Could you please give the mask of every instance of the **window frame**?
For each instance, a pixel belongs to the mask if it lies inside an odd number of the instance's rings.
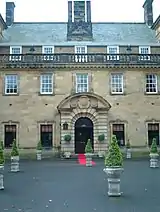
[[[53,95],[53,85],[54,81],[53,76],[54,78],[54,74],[50,73],[42,73],[40,76],[40,94],[43,95]],[[51,76],[51,81],[52,79],[51,84],[52,91],[50,92],[45,92],[47,91],[43,92],[42,89],[42,85],[45,84],[46,85],[45,83],[41,83],[43,82],[43,77],[46,76]],[[48,85],[49,84],[51,83],[46,84]]]
[[[115,61],[119,60],[119,55],[116,54],[119,54],[120,50],[119,46],[107,46],[107,51],[108,57],[107,55],[107,60]],[[111,53],[109,52],[110,48],[116,48],[117,50],[117,52],[114,57],[113,55],[110,56]],[[115,59],[114,60],[114,58],[115,58]]]
[[[146,74],[145,75],[145,93],[149,95],[150,94],[158,94],[158,78],[157,74],[152,73],[148,73]],[[147,76],[150,75],[154,75],[156,78],[155,77],[156,81],[156,92],[147,92],[147,88],[146,90],[147,86]]]
[[[79,63],[83,62],[81,63],[86,62],[87,62],[87,49],[88,51],[87,46],[76,46],[74,47],[75,57],[75,62],[81,62]],[[78,53],[77,50],[79,48],[84,48],[85,52],[86,53]],[[79,57],[79,54],[83,54],[81,55]]]
[[[44,60],[53,60],[54,56],[53,58],[54,50],[54,46],[52,45],[48,46],[50,45],[43,45],[42,48],[42,54],[51,54],[51,56],[48,55],[43,57]],[[45,53],[45,48],[51,48],[52,49],[52,53]]]
[[[18,75],[16,74],[6,74],[4,77],[4,94],[7,95],[18,95],[19,91],[19,86],[18,79]],[[6,83],[7,79],[7,77],[12,77],[10,76],[15,76],[16,77],[16,81],[17,91],[16,93],[9,93],[11,92],[8,93],[6,92],[8,88],[7,87],[8,83]]]
[[[150,55],[151,54],[151,47],[150,46],[139,46],[139,53],[141,55],[142,54],[141,51],[142,49],[145,49],[148,48],[148,54],[146,54],[147,56],[141,56],[139,58],[141,61],[147,61],[150,60],[150,56],[147,55]],[[145,54],[144,55],[145,55]]]
[[[20,61],[22,59],[21,56],[16,56],[12,56],[13,54],[13,49],[15,48],[19,48],[20,49],[20,53],[19,54],[21,55],[22,53],[22,46],[10,46],[10,55],[11,55],[9,59],[9,60],[14,61]],[[16,57],[17,57],[17,58],[16,59]]]
[[[77,73],[75,74],[76,80],[75,78],[76,82],[76,90],[75,88],[76,92],[77,93],[89,92],[89,74],[87,73]],[[79,83],[81,85],[85,85],[77,82],[78,81],[77,78],[78,75],[82,75],[80,76],[85,75],[87,76],[87,91],[85,91],[79,92],[78,89],[77,90]]]
[[[110,88],[111,94],[120,94],[118,95],[124,94],[124,74],[122,73],[111,73],[110,76]],[[113,76],[121,76],[122,91],[123,92],[114,92],[113,89],[113,83],[112,82]]]

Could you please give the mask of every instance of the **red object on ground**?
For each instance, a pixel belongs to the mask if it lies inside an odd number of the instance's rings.
[[[80,165],[86,165],[86,159],[85,154],[78,154],[78,161]],[[92,161],[92,165],[95,165],[95,163],[96,162]]]

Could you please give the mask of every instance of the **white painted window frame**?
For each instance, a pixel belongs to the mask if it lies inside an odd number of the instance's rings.
[[[84,92],[88,92],[89,90],[89,74],[87,73],[76,73],[75,76],[76,78],[76,93],[82,93],[80,92],[79,92],[77,88],[78,88],[78,84],[80,83],[77,82],[78,80],[77,79],[78,75],[86,75],[87,77],[87,91],[81,91]]]
[[[124,94],[124,77],[123,73],[111,73],[110,77],[111,87],[111,94]],[[120,92],[114,91],[113,90],[113,83],[112,82],[113,76],[121,76],[122,92],[121,90],[121,92],[119,91]]]
[[[18,77],[18,75],[16,74],[6,74],[4,77],[4,87],[5,95],[17,95],[19,90]],[[8,94],[7,90],[7,83],[8,85],[7,81],[7,77],[11,77],[12,76],[16,77],[16,81],[17,91],[16,93],[9,92]]]
[[[158,92],[158,78],[157,74],[151,73],[147,73],[145,76],[145,90],[146,94],[157,94]],[[147,75],[154,75],[156,80],[156,92],[147,92],[146,88],[147,86],[146,87],[147,83]]]
[[[10,55],[14,54],[13,53],[13,49],[16,48],[20,49],[20,53],[18,54],[22,54],[22,46],[10,46]],[[12,61],[20,61],[21,60],[21,56],[10,56],[9,60],[10,59]]]
[[[144,49],[148,48],[148,54],[151,54],[151,47],[149,46],[139,46],[139,54],[143,54],[141,52],[142,49]],[[141,56],[140,55],[139,60],[146,61],[150,60],[150,56],[146,55],[148,56],[143,56],[145,55]]]
[[[72,22],[75,22],[74,15],[74,2],[77,1],[84,1],[85,3],[85,22],[87,22],[87,1],[90,1],[88,0],[71,0],[72,4]]]
[[[40,77],[40,94],[46,95],[50,95],[53,94],[53,82],[54,82],[53,79],[54,81],[53,77],[54,77],[52,73],[44,73],[46,74],[41,74]],[[51,76],[52,83],[51,81],[52,91],[50,92],[48,92],[44,91],[43,93],[42,88],[42,84],[44,75],[45,76]]]
[[[81,62],[79,63],[87,62],[87,55],[81,55],[81,56],[77,54],[82,54],[84,53],[81,53],[81,50],[80,53],[77,52],[77,49],[80,48],[84,48],[85,49],[85,53],[83,54],[88,54],[87,53],[87,46],[75,46],[75,51],[74,49],[75,53],[75,62]]]
[[[114,55],[116,56],[110,55],[109,56],[110,52],[110,48],[116,48],[117,49],[117,53],[115,54],[119,54],[119,46],[107,46],[107,55],[108,53],[107,60],[110,60],[115,61],[119,60],[119,55]]]
[[[45,51],[46,48],[48,48],[52,49],[52,53],[48,53],[52,55],[51,56],[47,55],[42,58],[45,60],[50,60],[48,61],[53,60],[54,56],[53,58],[54,50],[54,46],[50,45],[51,46],[47,45],[43,45],[45,46],[42,46],[42,54],[46,54]]]

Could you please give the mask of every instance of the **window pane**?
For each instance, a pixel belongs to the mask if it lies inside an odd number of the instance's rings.
[[[41,93],[46,93],[44,94],[48,93],[52,93],[53,91],[53,77],[50,73],[49,75],[41,75]]]
[[[76,77],[76,91],[79,92],[88,92],[88,74],[77,74]]]
[[[146,77],[146,92],[149,93],[156,93],[157,91],[157,76],[154,74],[147,74]]]
[[[17,77],[18,79],[17,75],[6,75],[5,78],[5,93],[8,94],[17,94],[18,90],[18,82]]]
[[[123,91],[123,75],[121,74],[112,74],[111,77],[111,92],[114,93],[122,93]]]

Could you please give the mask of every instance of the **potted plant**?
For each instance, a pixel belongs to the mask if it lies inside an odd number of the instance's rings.
[[[37,150],[36,154],[37,156],[37,160],[41,160],[42,158],[42,142],[40,140],[37,144]]]
[[[1,146],[4,151],[4,145],[2,139],[1,141]]]
[[[64,136],[64,140],[69,143],[71,140],[71,135],[68,134]]]
[[[19,153],[16,142],[16,139],[13,140],[13,141],[11,153],[11,172],[19,172]]]
[[[3,190],[4,188],[3,178],[4,178],[3,172],[4,170],[4,161],[5,163],[4,156],[4,152],[3,147],[1,142],[0,147],[0,190]]]
[[[158,158],[159,156],[157,146],[156,140],[157,139],[153,138],[151,147],[150,152],[150,166],[151,168],[155,168],[159,167],[158,162]]]
[[[131,146],[129,140],[128,140],[126,144],[126,158],[129,159],[131,158]]]
[[[85,147],[85,151],[86,161],[86,166],[92,166],[92,162],[93,150],[92,146],[91,141],[89,138]]]
[[[123,157],[117,142],[116,136],[114,135],[113,134],[111,142],[109,144],[108,150],[105,156],[105,168],[102,170],[107,174],[108,178],[108,196],[121,196],[120,187],[120,178],[121,174],[123,171]]]

